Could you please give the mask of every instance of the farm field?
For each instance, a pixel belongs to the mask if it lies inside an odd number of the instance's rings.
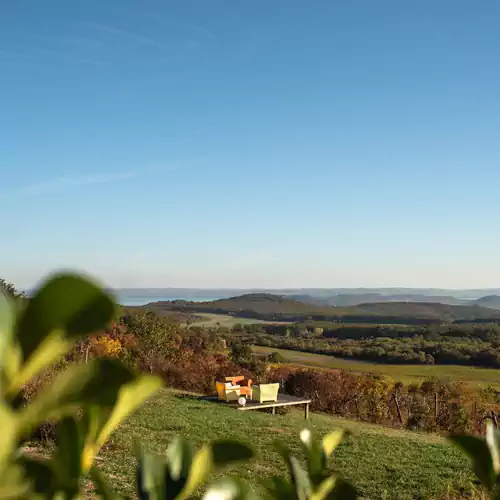
[[[232,328],[236,324],[246,325],[257,324],[291,324],[287,322],[274,322],[266,321],[250,318],[237,317],[230,315],[207,313],[200,313],[195,316],[200,317],[192,322],[193,325],[208,327],[213,327],[218,326]]]
[[[415,498],[449,498],[448,492],[470,491],[472,475],[468,461],[462,454],[440,437],[392,429],[315,414],[306,422],[301,411],[292,411],[284,416],[258,412],[241,412],[223,405],[195,399],[167,389],[148,402],[121,426],[99,457],[98,464],[112,482],[115,489],[124,494],[133,495],[136,464],[134,453],[134,442],[141,441],[149,450],[159,454],[165,454],[169,441],[176,435],[183,435],[198,446],[210,439],[223,438],[244,439],[255,448],[257,457],[251,462],[232,467],[228,472],[242,477],[258,489],[259,479],[283,472],[284,468],[279,456],[273,449],[273,442],[278,439],[287,442],[300,457],[299,432],[305,425],[321,436],[337,428],[344,428],[352,433],[336,452],[332,465],[358,488],[363,498],[369,499],[392,498],[404,499]]]
[[[388,376],[395,380],[407,383],[418,382],[433,377],[444,379],[459,380],[471,385],[483,387],[490,385],[500,387],[500,370],[469,366],[447,365],[397,365],[372,363],[356,360],[337,358],[332,356],[260,346],[252,346],[253,350],[257,353],[268,354],[275,352],[281,353],[288,363],[301,366],[334,369],[341,369],[359,373],[371,373]]]

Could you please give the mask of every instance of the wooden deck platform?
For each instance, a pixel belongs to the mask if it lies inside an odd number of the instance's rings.
[[[218,403],[226,405],[241,411],[245,411],[258,410],[267,408],[271,408],[274,415],[277,407],[300,405],[304,405],[304,416],[307,420],[309,416],[309,409],[311,401],[310,399],[301,398],[285,394],[278,394],[278,400],[275,402],[268,402],[260,403],[254,400],[248,399],[245,406],[241,406],[236,402],[228,402],[219,400],[217,397],[210,397],[204,398]]]

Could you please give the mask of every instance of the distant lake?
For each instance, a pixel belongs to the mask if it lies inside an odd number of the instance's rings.
[[[212,301],[220,299],[222,297],[189,297],[167,296],[148,296],[132,295],[118,294],[116,298],[117,302],[122,305],[127,306],[140,306],[145,305],[149,303],[161,301],[186,300],[187,301],[199,302]]]

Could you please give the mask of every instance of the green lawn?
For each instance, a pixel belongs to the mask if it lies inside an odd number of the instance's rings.
[[[334,466],[358,487],[364,498],[376,499],[385,498],[443,498],[449,488],[456,491],[461,488],[470,489],[471,474],[468,461],[456,450],[439,437],[384,428],[378,426],[343,420],[313,413],[308,423],[304,420],[302,411],[293,411],[285,415],[275,415],[259,412],[241,412],[221,404],[185,397],[171,391],[163,391],[139,410],[116,432],[111,441],[97,461],[118,490],[127,494],[133,494],[136,462],[133,453],[133,443],[137,440],[156,453],[163,454],[173,436],[179,434],[191,440],[198,445],[211,439],[232,437],[242,439],[252,444],[258,456],[254,461],[233,468],[231,472],[241,476],[256,487],[260,478],[284,471],[283,464],[271,445],[276,438],[285,441],[299,454],[298,432],[306,425],[321,435],[337,428],[345,428],[353,433],[335,454]]]
[[[470,366],[446,365],[396,365],[372,363],[355,360],[336,358],[332,356],[259,346],[254,346],[253,350],[258,353],[268,353],[279,351],[288,362],[295,365],[335,369],[341,369],[361,373],[372,373],[388,376],[397,381],[409,383],[435,377],[443,379],[460,380],[475,386],[500,386],[500,370],[474,367]]]

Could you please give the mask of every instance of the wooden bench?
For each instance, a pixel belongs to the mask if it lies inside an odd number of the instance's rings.
[[[237,405],[236,408],[241,411],[245,411],[256,410],[267,408],[272,408],[272,413],[275,414],[276,408],[281,407],[299,405],[304,405],[304,416],[307,420],[309,416],[309,409],[311,401],[310,399],[306,399],[284,394],[278,394],[278,400],[274,402],[268,402],[260,403],[257,401],[252,400],[248,400],[244,406]],[[235,406],[233,403],[231,406]]]

